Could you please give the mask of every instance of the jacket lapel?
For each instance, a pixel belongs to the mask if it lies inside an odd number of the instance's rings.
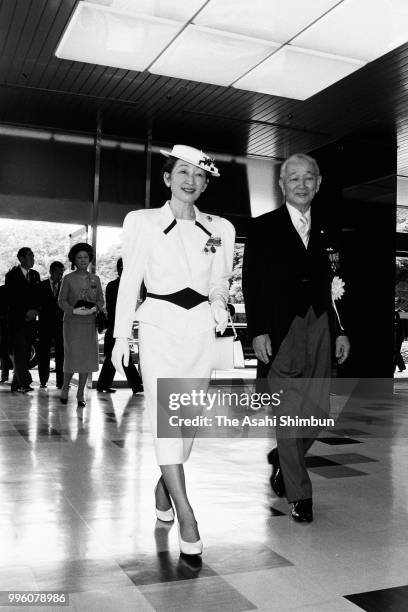
[[[194,207],[196,218],[196,222],[195,224],[197,232],[197,240],[200,246],[200,251],[203,251],[207,242],[212,235],[214,230],[211,215],[203,214],[195,205]]]
[[[316,248],[321,241],[322,229],[322,225],[318,215],[316,213],[313,217],[313,211],[311,211],[311,229],[309,239],[308,248],[308,252],[312,252],[312,250]]]

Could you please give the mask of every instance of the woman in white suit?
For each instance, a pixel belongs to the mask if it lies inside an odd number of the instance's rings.
[[[121,370],[123,358],[125,365],[129,355],[127,339],[131,334],[133,319],[138,320],[141,365],[146,402],[152,426],[157,459],[162,475],[155,489],[157,518],[166,521],[174,520],[173,502],[177,513],[180,550],[186,554],[202,554],[202,545],[193,511],[186,494],[183,463],[188,459],[193,442],[193,438],[157,438],[157,378],[210,378],[215,350],[215,330],[224,332],[228,321],[227,305],[229,292],[229,281],[232,271],[235,231],[231,223],[220,217],[201,213],[194,204],[207,187],[209,175],[220,176],[213,160],[195,148],[176,144],[171,151],[160,151],[168,158],[163,169],[163,179],[172,196],[162,208],[132,211],[125,219],[123,229],[123,258],[124,268],[119,287],[114,334],[116,339],[112,359],[116,369]],[[147,290],[147,297],[141,306],[134,312],[143,280]]]

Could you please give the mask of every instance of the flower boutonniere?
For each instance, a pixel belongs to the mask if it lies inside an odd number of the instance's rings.
[[[331,293],[333,301],[341,299],[345,292],[345,284],[343,280],[338,276],[335,276],[332,280],[331,289]]]
[[[207,241],[204,247],[203,251],[206,253],[215,253],[217,249],[218,248],[222,246],[222,242],[220,237],[215,237],[211,236]]]
[[[338,276],[334,276],[332,280],[331,287],[331,295],[333,307],[335,311],[341,330],[344,331],[344,328],[341,322],[339,314],[335,303],[337,299],[340,300],[343,296],[345,292],[345,282]]]

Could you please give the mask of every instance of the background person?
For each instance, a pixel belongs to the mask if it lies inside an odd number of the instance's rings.
[[[223,332],[229,319],[226,308],[229,292],[229,281],[232,271],[235,230],[226,219],[201,213],[194,204],[207,187],[209,175],[220,176],[213,160],[197,149],[182,145],[175,145],[171,152],[161,151],[168,158],[163,169],[163,179],[171,194],[171,198],[162,208],[133,211],[125,219],[123,233],[123,253],[124,269],[119,288],[114,335],[116,339],[112,360],[116,368],[120,370],[123,357],[127,361],[129,353],[127,339],[131,333],[133,318],[139,319],[139,343],[142,374],[147,407],[151,421],[157,458],[162,474],[156,488],[156,513],[161,520],[172,520],[174,516],[172,501],[175,505],[179,526],[180,551],[187,554],[201,554],[202,545],[193,510],[187,497],[183,464],[188,459],[193,442],[193,438],[157,438],[157,378],[210,378],[215,348],[214,328]],[[147,290],[146,299],[134,314],[143,278]]]
[[[69,250],[68,258],[74,271],[66,275],[63,279],[58,301],[59,305],[64,312],[63,327],[64,349],[64,361],[63,368],[64,376],[60,399],[61,403],[66,404],[68,399],[69,385],[74,372],[79,374],[77,398],[79,408],[85,406],[84,390],[89,373],[99,371],[98,346],[96,323],[96,313],[103,308],[104,301],[100,280],[97,275],[88,272],[88,268],[94,256],[92,247],[86,243],[78,243]]]
[[[49,271],[50,275],[48,279],[41,281],[39,289],[40,295],[39,328],[39,357],[38,368],[41,388],[46,388],[49,379],[50,367],[51,347],[54,346],[56,373],[56,384],[57,388],[61,388],[63,383],[63,362],[64,358],[63,341],[63,312],[58,304],[58,298],[61,286],[62,277],[64,272],[64,265],[59,261],[55,261],[51,263]]]
[[[120,279],[123,269],[123,261],[120,257],[117,262],[117,267],[118,277],[107,284],[105,294],[106,300],[107,320],[108,324],[104,339],[104,351],[105,359],[99,377],[97,385],[97,391],[111,393],[116,392],[111,388],[114,378],[115,372],[115,368],[112,363],[111,357],[114,344],[113,332],[115,323],[115,313]],[[123,367],[128,383],[134,394],[143,391],[143,387],[141,378],[134,364],[133,364],[129,350],[128,366]]]
[[[9,380],[9,371],[13,366],[9,356],[8,326],[7,323],[8,310],[7,291],[5,284],[0,287],[0,354],[1,376],[0,382],[3,383]]]
[[[401,353],[402,344],[404,340],[404,333],[403,326],[399,311],[395,309],[394,314],[394,351],[393,360],[394,372],[397,367],[399,372],[403,372],[406,368],[405,363],[403,357]]]
[[[32,379],[29,367],[32,346],[36,333],[36,320],[39,310],[39,293],[40,277],[38,272],[32,269],[35,259],[32,250],[28,247],[21,247],[17,254],[19,265],[11,269],[5,276],[5,284],[7,293],[8,311],[7,323],[8,327],[9,347],[12,357],[14,369],[13,379],[11,385],[11,391],[19,391],[25,393],[34,389],[30,386]]]

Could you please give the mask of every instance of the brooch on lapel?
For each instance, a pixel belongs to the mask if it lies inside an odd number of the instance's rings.
[[[329,235],[321,228],[320,233],[324,242],[328,246],[325,246],[325,250],[328,256],[332,273],[335,274],[339,270],[340,264],[340,254],[337,248],[331,245],[333,241],[329,239]]]
[[[328,255],[332,272],[336,273],[339,268],[340,264],[340,257],[339,252],[330,247],[326,248]]]
[[[206,253],[210,253],[208,252],[215,253],[216,249],[222,246],[222,242],[220,237],[213,237],[211,236],[207,241],[205,245],[203,251]]]

